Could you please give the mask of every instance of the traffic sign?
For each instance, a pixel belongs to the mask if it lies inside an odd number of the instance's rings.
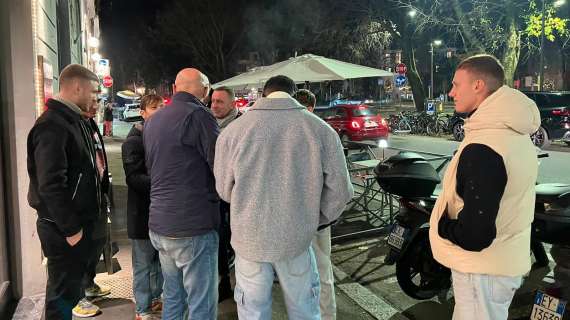
[[[105,76],[104,76],[102,80],[102,83],[104,87],[109,88],[113,86],[113,78],[109,75]]]
[[[96,70],[96,74],[99,76],[106,76],[110,74],[110,68],[109,59],[100,59],[97,61]]]
[[[407,71],[407,66],[405,64],[401,63],[397,65],[395,69],[397,73],[401,75],[405,75]]]
[[[402,87],[406,83],[407,79],[404,75],[397,75],[395,78],[395,83],[397,87]]]
[[[430,115],[433,115],[435,112],[435,105],[436,107],[435,101],[431,100],[429,100],[426,105],[426,113]]]

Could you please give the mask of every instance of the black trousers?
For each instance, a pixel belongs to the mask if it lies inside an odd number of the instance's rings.
[[[54,223],[43,219],[37,219],[37,228],[38,234],[44,254],[48,260],[47,264],[48,278],[46,287],[45,320],[72,320],[72,308],[84,297],[84,279],[93,247],[91,236],[91,228],[87,227],[83,228],[83,237],[75,246],[71,247],[67,242],[65,237],[58,229]]]
[[[220,206],[220,224],[218,232],[219,236],[218,266],[218,272],[220,276],[220,283],[228,285],[230,277],[230,256],[234,253],[230,243],[231,237],[230,222],[229,212],[230,214],[230,206],[227,202],[221,201]]]
[[[106,233],[107,224],[106,221],[106,215],[104,219],[100,219],[95,222],[92,235],[92,239],[93,238],[91,243],[92,249],[88,258],[87,265],[87,269],[84,278],[84,287],[87,288],[91,287],[95,284],[94,279],[96,275],[96,270],[102,253],[107,240]]]

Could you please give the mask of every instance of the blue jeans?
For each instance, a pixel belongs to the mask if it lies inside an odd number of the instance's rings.
[[[453,315],[453,320],[507,320],[508,316],[508,310],[516,290],[521,286],[522,280],[521,276],[512,277],[508,276],[499,276],[482,274],[464,273],[452,269],[453,290],[454,294],[455,304]]]
[[[277,274],[283,293],[289,319],[299,319],[314,320],[321,319],[319,308],[319,296],[320,292],[319,277],[315,257],[311,247],[295,258],[272,263],[248,261],[237,254],[235,262],[236,286],[234,292],[234,298],[237,304],[238,315],[240,319],[255,320],[259,319],[270,320],[272,315],[272,288],[274,276],[274,272]]]
[[[146,314],[151,312],[152,299],[159,299],[162,293],[163,279],[160,264],[158,251],[152,245],[150,239],[132,239],[132,254],[133,276],[133,289],[135,298],[137,314]]]
[[[153,246],[158,250],[164,279],[162,320],[181,320],[187,310],[188,319],[216,320],[217,314],[218,293],[217,289],[218,281],[217,263],[218,255],[218,234],[213,230],[205,234],[199,236],[183,238],[171,238],[162,236],[150,231],[149,233]]]

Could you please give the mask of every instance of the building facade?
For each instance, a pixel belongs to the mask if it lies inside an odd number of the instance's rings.
[[[40,245],[35,228],[36,214],[27,202],[28,179],[26,165],[26,136],[43,108],[44,101],[58,91],[58,76],[61,69],[72,62],[89,66],[90,56],[94,53],[87,44],[88,39],[99,36],[99,24],[97,10],[98,0],[2,0],[0,4],[0,147],[0,318],[6,319],[17,304],[36,297],[41,297],[33,301],[42,301],[41,296],[45,293],[46,272]]]

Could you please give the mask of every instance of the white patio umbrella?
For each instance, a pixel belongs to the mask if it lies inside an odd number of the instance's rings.
[[[213,87],[226,86],[241,89],[245,89],[262,86],[265,81],[274,76],[279,75],[284,75],[292,79],[297,83],[302,83],[306,81],[313,82],[320,82],[334,80],[342,80],[358,78],[375,77],[391,77],[395,74],[383,70],[354,64],[310,54],[306,54],[301,56],[293,58],[264,67],[257,68],[223,81],[214,84]]]

